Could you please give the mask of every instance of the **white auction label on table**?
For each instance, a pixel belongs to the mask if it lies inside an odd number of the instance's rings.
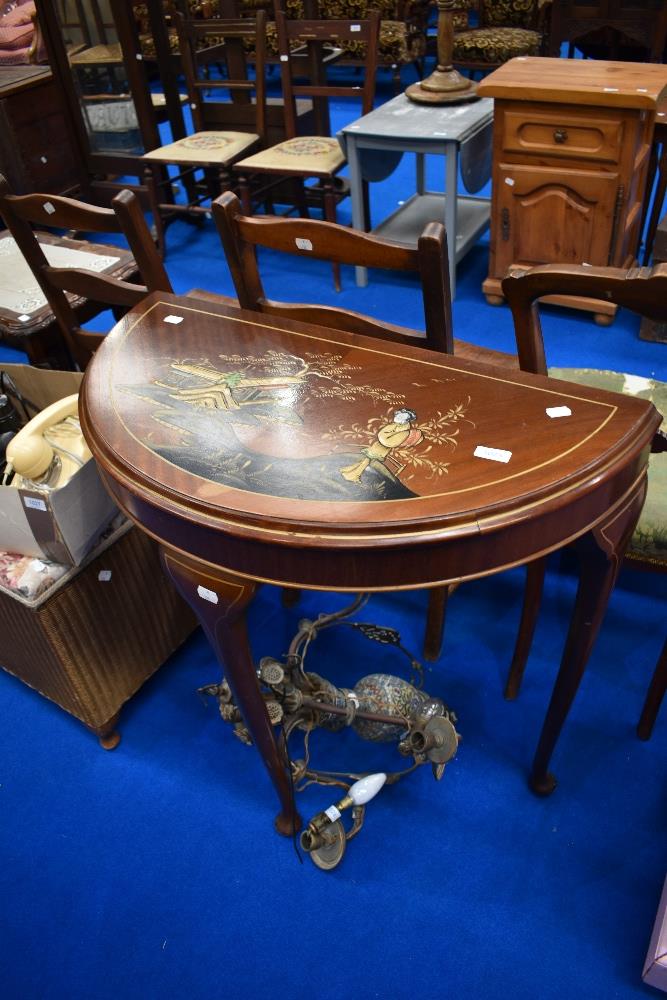
[[[500,449],[478,445],[473,453],[475,457],[505,463],[509,462],[512,456],[512,452],[507,450]]]

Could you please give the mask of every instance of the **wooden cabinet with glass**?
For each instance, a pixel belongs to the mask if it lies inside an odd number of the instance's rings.
[[[658,96],[667,89],[667,66],[531,57],[512,60],[488,76],[478,87],[478,94],[495,98],[490,268],[482,287],[488,301],[496,305],[503,301],[500,283],[508,269],[546,263],[582,263],[628,267],[634,263],[640,238],[642,209]],[[611,323],[617,307],[596,301],[559,297],[557,303],[591,310],[600,324]]]

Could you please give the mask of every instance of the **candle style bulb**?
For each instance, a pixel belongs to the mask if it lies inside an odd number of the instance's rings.
[[[348,791],[348,795],[352,800],[354,805],[364,805],[372,799],[381,789],[385,783],[387,775],[381,772],[364,777],[353,784]]]

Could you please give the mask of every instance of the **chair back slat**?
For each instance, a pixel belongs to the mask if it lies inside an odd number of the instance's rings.
[[[445,228],[441,223],[429,223],[419,239],[417,249],[408,248],[332,223],[318,220],[244,216],[238,198],[231,192],[226,192],[212,203],[213,213],[241,306],[248,309],[292,318],[350,332],[410,343],[421,342],[423,346],[448,353],[453,353],[451,302]],[[421,277],[425,319],[425,334],[383,322],[345,309],[308,303],[280,303],[266,298],[258,267],[256,252],[258,247],[344,264],[416,272]]]
[[[120,306],[130,308],[140,302],[149,293],[146,286],[112,278],[79,268],[60,268],[47,266],[43,272],[46,279],[63,291],[90,300],[103,302],[108,306]]]
[[[128,308],[140,301],[149,291],[173,292],[171,283],[153,242],[137,197],[130,190],[123,190],[112,199],[110,208],[104,208],[67,198],[43,194],[13,195],[7,182],[0,174],[0,213],[48,302],[57,321],[73,365],[84,368],[90,357],[92,344],[96,345],[98,341],[82,335],[78,310],[83,309],[87,318],[91,318],[111,306]],[[80,268],[56,267],[49,263],[32,224],[39,225],[40,230],[55,230],[59,239],[62,229],[85,233],[122,233],[131,249],[131,255],[114,245],[109,245],[109,256],[120,253],[129,262],[123,273],[127,276],[137,272],[144,284],[137,284],[109,275]],[[62,244],[65,248],[86,250],[87,242],[64,238]]]
[[[266,52],[266,11],[260,9],[253,18],[193,18],[176,11],[175,18],[186,85],[191,106],[194,126],[197,131],[203,131],[210,126],[209,116],[214,104],[219,111],[221,105],[244,103],[252,107],[247,123],[257,135],[264,136],[266,129],[266,85],[265,74]],[[210,102],[203,99],[203,93],[208,90],[227,90],[230,100]],[[223,72],[220,79],[209,79],[208,74],[212,62],[220,63]],[[254,76],[248,74],[248,53],[253,50]]]
[[[378,45],[380,18],[378,11],[370,11],[363,19],[345,20],[292,20],[276,5],[275,17],[281,69],[281,79],[285,108],[286,135],[291,139],[297,135],[296,96],[324,99],[331,97],[362,97],[362,115],[369,113],[373,108],[378,60]],[[366,47],[363,85],[355,88],[347,84],[336,85],[327,80],[327,51],[338,42],[362,42]],[[321,114],[320,133],[328,134],[328,114]],[[294,51],[300,45],[305,50],[301,55]]]
[[[29,194],[27,195],[11,195],[12,214],[19,216],[25,221],[44,228],[102,233],[107,232],[121,233],[120,224],[113,210],[97,206],[88,205],[70,198],[45,194]]]
[[[527,269],[514,269],[502,282],[502,290],[512,310],[520,365],[521,369],[547,375],[547,365],[537,300],[549,295],[581,296],[615,303],[654,320],[667,321],[667,264],[661,264],[651,268],[636,268],[628,270],[608,267],[591,267],[584,265],[549,264]]]

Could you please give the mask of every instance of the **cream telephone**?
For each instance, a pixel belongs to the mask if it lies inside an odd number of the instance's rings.
[[[33,488],[49,491],[63,487],[91,456],[82,434],[78,417],[78,392],[50,405],[36,415],[9,441],[6,451],[6,470],[2,481],[4,486],[9,484],[12,473],[11,486]]]

